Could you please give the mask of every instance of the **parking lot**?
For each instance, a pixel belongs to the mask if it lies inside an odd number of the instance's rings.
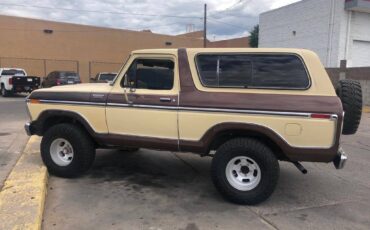
[[[19,157],[28,139],[28,138],[23,129],[23,126],[26,121],[27,117],[24,99],[25,95],[18,95],[17,97],[9,98],[0,98],[0,163],[0,187],[2,187],[3,183],[6,178]]]
[[[66,179],[50,176],[43,220],[43,229],[214,229],[243,229],[247,228],[272,229],[370,229],[370,221],[370,114],[366,113],[363,118],[359,132],[354,136],[343,137],[342,144],[349,157],[346,167],[342,170],[336,170],[332,164],[304,163],[310,173],[302,175],[291,163],[281,163],[281,174],[277,189],[269,200],[257,206],[241,206],[229,203],[222,199],[212,184],[209,173],[211,158],[184,153],[164,152],[143,149],[134,153],[128,153],[112,150],[98,150],[96,160],[92,170],[82,177],[74,179]],[[23,130],[23,124],[27,117],[24,108],[24,97],[0,99],[2,133],[9,134],[0,136],[1,144],[1,168],[2,182],[15,162],[26,139]]]

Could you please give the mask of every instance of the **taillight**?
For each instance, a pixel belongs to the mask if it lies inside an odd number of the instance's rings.
[[[10,78],[8,80],[9,85],[12,85],[12,80],[14,79]]]
[[[311,114],[311,118],[324,119],[330,119],[332,116],[333,115],[327,114]]]
[[[56,82],[57,85],[60,85],[61,83],[60,79],[57,79]]]

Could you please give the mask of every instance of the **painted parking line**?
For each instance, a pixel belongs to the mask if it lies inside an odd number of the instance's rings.
[[[0,229],[39,229],[41,228],[44,205],[47,190],[46,188],[48,176],[45,166],[42,164],[39,153],[39,143],[40,139],[36,136],[32,136],[29,140],[22,155],[9,175],[0,193]]]
[[[363,112],[368,113],[370,113],[370,106],[364,106],[363,108]]]

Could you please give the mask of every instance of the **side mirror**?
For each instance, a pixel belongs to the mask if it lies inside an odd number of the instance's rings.
[[[135,92],[136,88],[135,90],[135,82],[131,80],[129,83],[129,86],[130,92]]]

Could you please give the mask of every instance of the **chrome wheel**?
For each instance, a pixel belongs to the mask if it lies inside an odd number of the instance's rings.
[[[226,167],[225,174],[226,172],[226,177],[231,186],[238,190],[243,191],[249,191],[255,188],[260,183],[261,179],[261,172],[260,168],[256,162],[252,159],[248,157],[244,156],[235,157],[229,161]]]
[[[51,143],[50,148],[50,154],[53,161],[53,162],[59,166],[66,166],[70,164],[72,162],[74,154],[73,148],[71,144],[66,140],[62,138],[57,138]]]

